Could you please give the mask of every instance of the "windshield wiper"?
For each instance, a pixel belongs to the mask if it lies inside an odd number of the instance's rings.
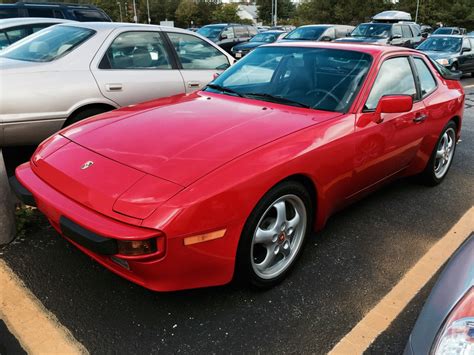
[[[305,108],[312,108],[312,107],[303,103],[289,99],[265,93],[246,93],[242,95],[245,97],[258,97],[263,99],[267,99],[272,102],[291,105],[294,106]]]
[[[208,87],[212,89],[219,90],[219,91],[228,93],[233,94],[240,97],[244,97],[243,95],[236,91],[232,89],[215,84],[209,84],[205,87],[207,88]]]

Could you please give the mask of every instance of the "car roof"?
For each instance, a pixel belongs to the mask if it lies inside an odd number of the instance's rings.
[[[367,44],[350,43],[340,42],[324,42],[302,41],[283,41],[281,42],[276,42],[272,44],[265,45],[265,47],[269,46],[286,47],[322,48],[329,49],[338,49],[342,50],[355,51],[365,53],[377,56],[387,53],[410,52],[418,54],[423,52],[408,48],[387,45]]]
[[[70,23],[66,23],[63,25],[67,25],[92,29],[98,31],[108,31],[120,28],[133,28],[147,30],[172,30],[178,32],[183,32],[188,33],[192,32],[181,28],[164,26],[144,24],[129,23],[115,22],[79,22],[71,21]]]
[[[269,31],[262,32],[260,33],[267,34],[277,34],[286,33],[285,31],[281,30],[267,30]]]
[[[0,19],[0,29],[4,29],[6,28],[24,25],[43,23],[66,23],[71,22],[71,23],[75,22],[75,21],[63,19],[53,18],[29,17],[26,17],[22,18],[16,18]]]

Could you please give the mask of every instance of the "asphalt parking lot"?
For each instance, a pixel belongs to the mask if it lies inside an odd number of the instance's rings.
[[[474,204],[474,78],[464,78],[467,96],[462,138],[449,174],[440,186],[429,188],[418,184],[411,179],[404,179],[390,185],[332,217],[323,231],[313,236],[295,270],[289,278],[279,286],[265,292],[229,286],[170,293],[154,293],[126,281],[108,271],[77,250],[58,235],[41,215],[33,213],[23,235],[14,242],[0,250],[0,256],[28,288],[57,319],[91,353],[293,353],[327,353],[376,305],[405,274]],[[433,283],[433,278],[368,349],[367,353],[398,354],[402,352],[412,327]],[[9,155],[7,161],[10,169],[19,160]]]

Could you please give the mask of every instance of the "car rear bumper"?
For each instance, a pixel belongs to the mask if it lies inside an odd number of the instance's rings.
[[[184,245],[183,238],[165,238],[165,253],[157,257],[151,256],[128,257],[115,254],[117,240],[141,240],[156,237],[161,231],[127,224],[103,215],[75,202],[59,192],[38,177],[27,163],[17,168],[15,177],[10,180],[11,187],[20,199],[26,204],[36,206],[44,214],[55,229],[64,237],[82,251],[110,270],[127,279],[142,286],[155,291],[170,291],[226,284],[232,279],[234,260],[226,260],[204,253],[199,247],[191,248]]]

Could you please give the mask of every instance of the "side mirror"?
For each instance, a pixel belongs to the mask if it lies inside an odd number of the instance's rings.
[[[392,41],[394,39],[400,39],[403,37],[399,34],[394,34],[396,35],[392,35],[391,37]]]
[[[328,41],[328,42],[332,41],[332,38],[329,36],[324,36],[320,38],[320,41]]]
[[[461,55],[462,54],[466,52],[470,52],[471,50],[471,48],[467,47],[463,47],[461,51]]]
[[[225,34],[221,34],[220,37],[221,40],[227,39],[229,37]]]
[[[375,111],[376,123],[382,122],[381,113],[402,113],[411,111],[413,107],[413,100],[412,96],[408,95],[389,95],[381,97]]]

